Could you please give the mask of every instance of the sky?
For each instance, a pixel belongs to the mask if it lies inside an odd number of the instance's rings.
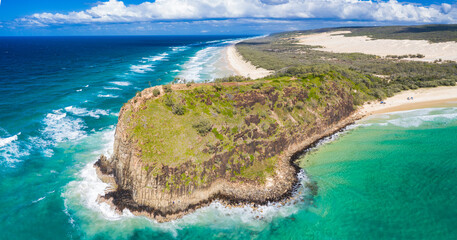
[[[406,25],[440,23],[457,23],[457,0],[434,1],[416,0],[402,1],[398,0],[148,0],[22,0],[0,0],[0,35],[162,35],[197,35],[201,34],[218,35],[239,35],[266,34],[276,32],[317,28],[323,27],[354,26]]]

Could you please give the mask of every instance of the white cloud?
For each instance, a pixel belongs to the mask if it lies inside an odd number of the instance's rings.
[[[382,21],[411,22],[432,22],[453,23],[457,22],[457,6],[448,4],[425,6],[406,3],[400,3],[395,0],[386,1],[356,0],[157,0],[153,2],[146,2],[136,5],[126,5],[121,1],[113,0],[102,2],[87,10],[78,12],[70,12],[65,14],[57,13],[38,13],[16,20],[24,24],[43,26],[59,24],[120,23],[151,21],[176,20],[234,19],[241,18],[284,19],[290,18],[297,19],[311,19],[315,18],[328,19]]]

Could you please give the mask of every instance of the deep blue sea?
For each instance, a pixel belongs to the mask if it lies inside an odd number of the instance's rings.
[[[240,36],[191,37],[187,36],[148,37],[0,37],[0,239],[457,239],[457,102],[434,108],[386,114],[361,121],[302,157],[300,179],[304,183],[295,194],[295,201],[285,205],[271,204],[255,210],[248,206],[232,209],[227,208],[216,202],[179,220],[167,223],[157,223],[146,218],[132,216],[127,210],[121,215],[117,214],[105,204],[96,203],[97,196],[103,193],[107,186],[98,179],[92,166],[100,154],[111,154],[118,113],[122,105],[139,91],[150,86],[167,83],[178,77],[198,82],[231,75],[235,72],[227,66],[223,47],[244,38]],[[305,186],[308,181],[315,181],[319,188],[317,196],[313,197]]]

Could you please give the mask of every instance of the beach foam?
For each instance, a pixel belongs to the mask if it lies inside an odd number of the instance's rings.
[[[226,77],[231,75],[235,75],[235,72],[228,65],[225,59],[225,54],[224,49],[228,46],[240,41],[241,40],[235,40],[217,40],[205,42],[208,46],[196,52],[194,56],[189,58],[189,60],[182,65],[182,69],[178,77],[189,81],[193,81],[200,82],[206,80],[213,80],[216,78]]]
[[[386,113],[382,115],[377,115],[370,117],[363,121],[360,125],[363,126],[369,126],[373,125],[384,126],[393,126],[407,128],[415,128],[431,124],[435,126],[444,125],[457,120],[457,108],[451,108],[429,108],[412,110],[395,112],[390,113]]]

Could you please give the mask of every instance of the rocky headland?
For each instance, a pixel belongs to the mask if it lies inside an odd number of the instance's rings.
[[[102,155],[95,165],[100,178],[113,186],[113,190],[100,197],[100,201],[108,202],[121,211],[126,208],[137,215],[144,215],[161,222],[176,219],[216,199],[229,203],[245,203],[262,204],[288,198],[297,182],[297,168],[293,160],[306,148],[323,137],[330,135],[361,117],[355,110],[354,98],[359,98],[358,85],[337,72],[324,75],[310,74],[296,78],[284,77],[250,81],[197,84],[180,84],[151,87],[139,93],[121,108],[116,132],[113,154],[109,159]]]

